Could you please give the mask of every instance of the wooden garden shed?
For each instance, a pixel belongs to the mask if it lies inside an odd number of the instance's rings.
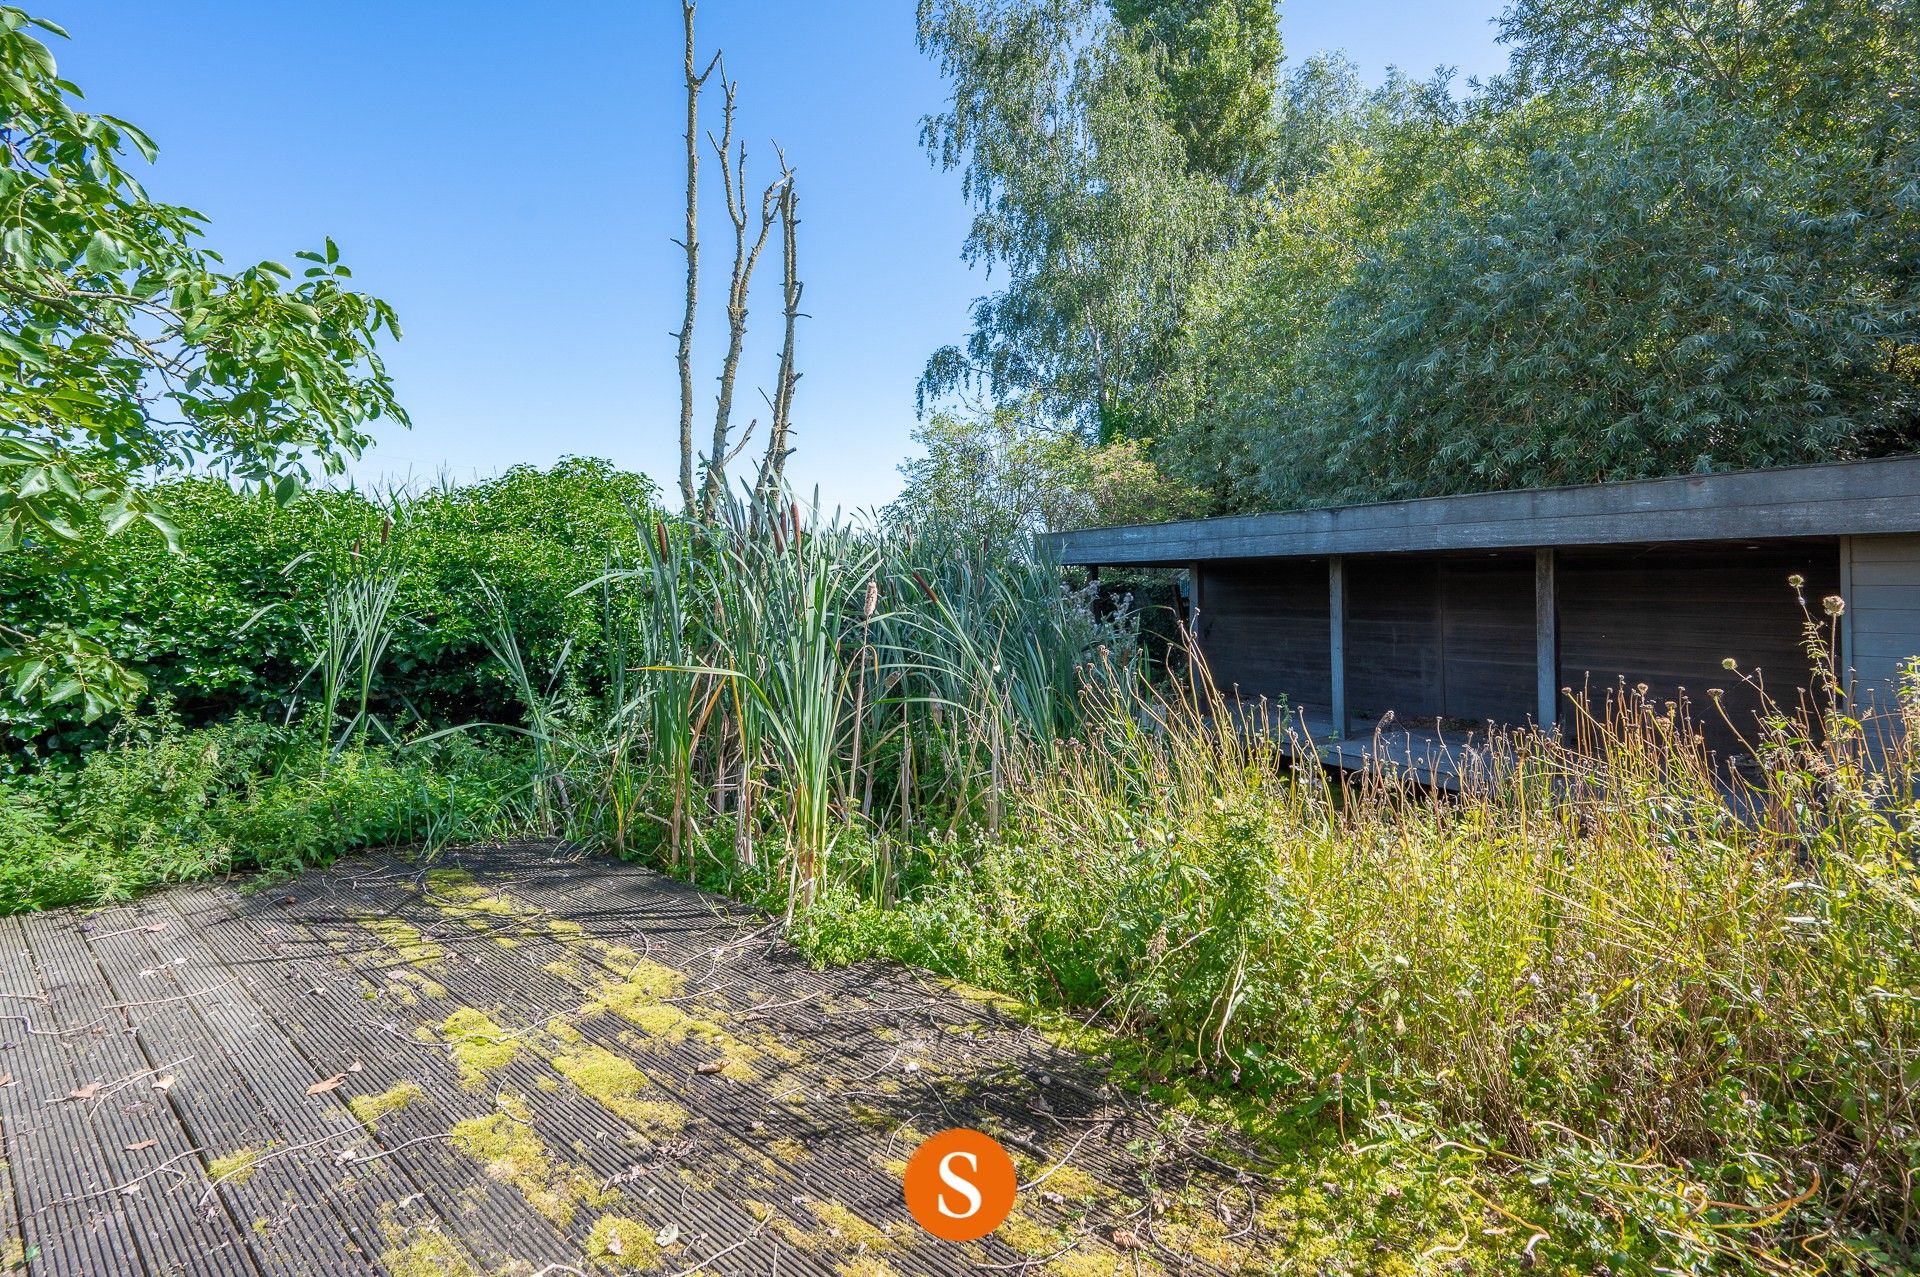
[[[1283,697],[1332,763],[1353,763],[1379,742],[1381,724],[1432,740],[1490,725],[1558,725],[1569,691],[1595,700],[1624,683],[1662,699],[1686,695],[1704,710],[1707,690],[1722,689],[1735,725],[1759,700],[1724,668],[1727,657],[1761,676],[1774,700],[1792,705],[1810,680],[1794,576],[1817,616],[1827,595],[1843,597],[1841,662],[1854,671],[1861,705],[1886,709],[1900,662],[1920,653],[1920,456],[1449,497],[1078,531],[1047,537],[1047,548],[1067,565],[1184,568],[1194,633],[1220,688],[1243,699]],[[1740,735],[1710,711],[1697,715],[1717,751],[1735,750]]]

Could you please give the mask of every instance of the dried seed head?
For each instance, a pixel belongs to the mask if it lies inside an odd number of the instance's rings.
[[[877,580],[869,579],[866,586],[863,608],[863,619],[871,619],[876,612],[879,594]]]
[[[1788,582],[1791,587],[1797,590],[1802,588],[1805,583],[1805,579],[1803,575],[1797,573],[1789,576]]]
[[[1840,595],[1827,595],[1822,602],[1823,610],[1827,616],[1836,618],[1842,615],[1845,609],[1845,601]]]
[[[1734,671],[1738,668],[1735,658],[1729,657],[1723,660],[1722,664],[1723,668],[1729,671]]]

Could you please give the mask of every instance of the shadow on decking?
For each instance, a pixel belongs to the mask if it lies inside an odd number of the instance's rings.
[[[842,1274],[1029,1272],[1055,1277],[1229,1271],[1277,1258],[1258,1181],[1215,1159],[1220,1149],[1171,1141],[1157,1115],[1108,1084],[1102,1062],[1056,1045],[996,1003],[889,964],[816,972],[757,914],[635,867],[538,845],[467,852],[429,868],[389,859],[353,860],[253,894],[224,883],[175,887],[119,908],[0,919],[0,1100],[13,1210],[5,1232],[35,1273],[389,1273],[407,1277],[618,1271]],[[927,1238],[907,1218],[897,1176],[920,1137],[953,1125],[987,1129],[1015,1153],[1024,1186],[1013,1220],[986,1241],[963,1246]]]

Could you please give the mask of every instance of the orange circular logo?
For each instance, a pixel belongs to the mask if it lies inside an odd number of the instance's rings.
[[[928,1138],[910,1157],[904,1175],[905,1202],[913,1218],[925,1231],[945,1240],[960,1242],[976,1240],[995,1230],[1011,1212],[1016,1190],[1016,1173],[1011,1159],[1001,1144],[977,1130],[956,1127]]]

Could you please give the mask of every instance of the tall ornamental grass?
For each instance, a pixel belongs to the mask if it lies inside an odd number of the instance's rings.
[[[790,910],[807,908],[826,883],[856,876],[874,900],[897,900],[914,857],[897,858],[932,835],[997,824],[1014,759],[1026,764],[1078,730],[1083,710],[1084,661],[1102,649],[1115,670],[1133,663],[1132,621],[1123,611],[1103,624],[1048,564],[899,527],[856,525],[791,502],[734,503],[712,524],[659,519],[638,530],[636,562],[613,566],[589,588],[607,597],[609,670],[592,681],[607,692],[581,713],[541,705],[523,677],[513,680],[546,741],[542,755],[565,758],[571,791],[590,795],[569,810],[568,831],[656,855],[667,867],[725,885],[776,883]],[[500,649],[513,668],[509,625]]]

